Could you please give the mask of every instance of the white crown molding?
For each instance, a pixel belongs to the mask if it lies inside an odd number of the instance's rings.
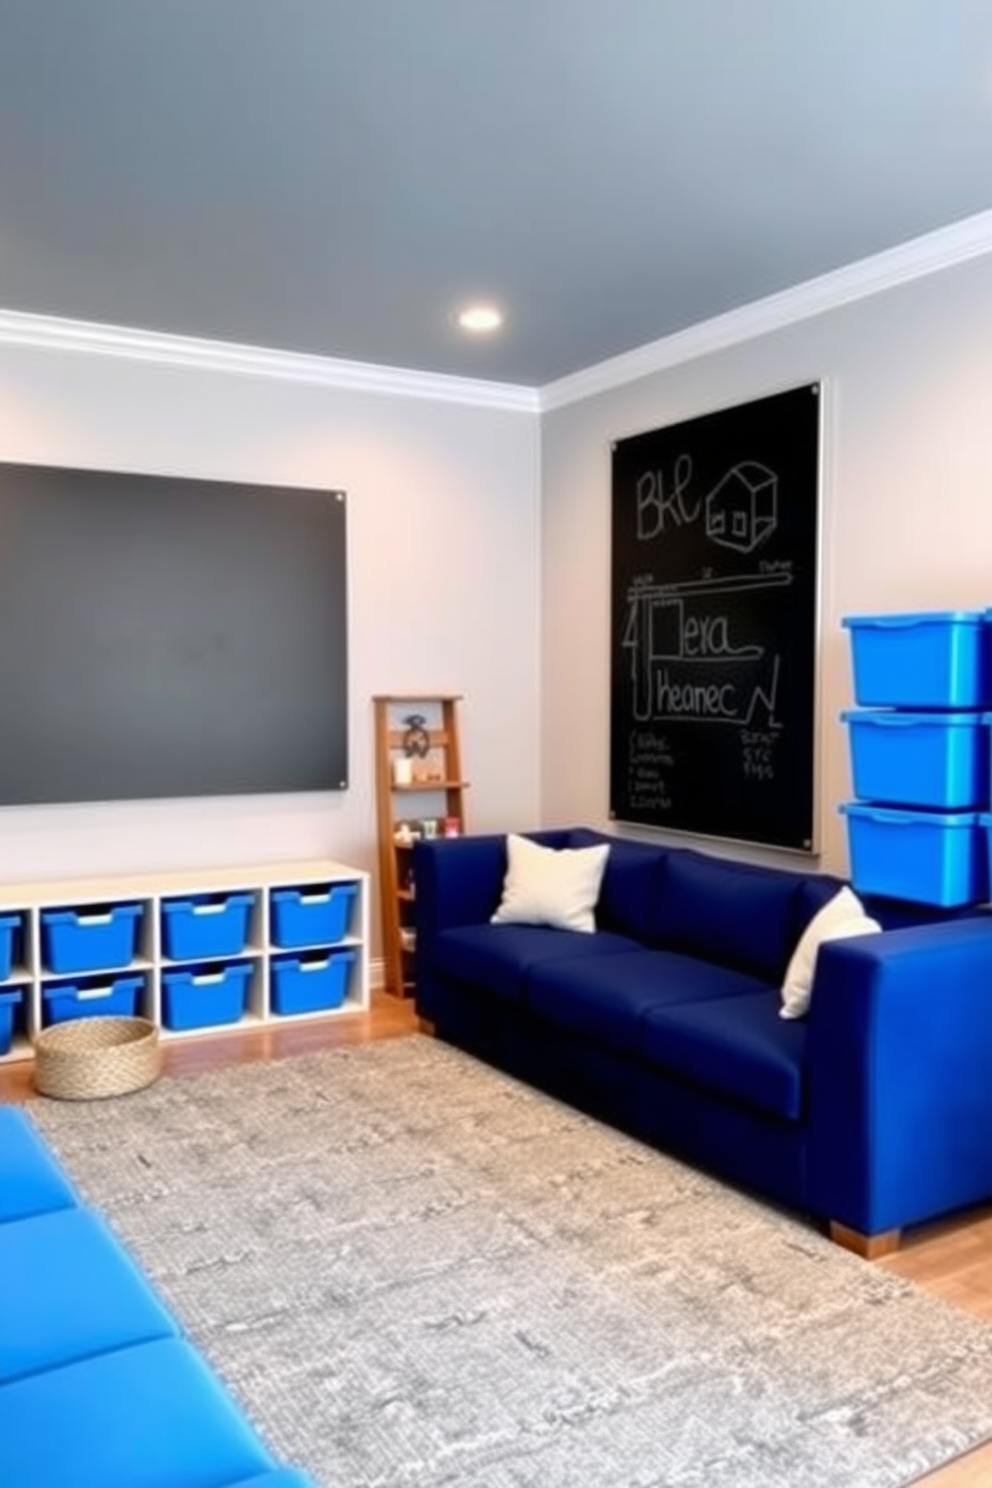
[[[540,392],[535,388],[263,348],[216,340],[180,336],[36,314],[0,309],[0,344],[54,351],[70,351],[153,363],[305,383],[358,392],[409,397],[488,408],[538,413]]]
[[[721,350],[949,268],[992,253],[992,211],[985,211],[784,291],[694,325],[543,386],[540,390],[540,408],[543,413],[606,392],[647,376]]]
[[[0,344],[89,354],[305,383],[357,392],[409,397],[487,408],[542,413],[571,404],[938,272],[992,253],[992,209],[693,326],[537,388],[189,337],[0,309]]]

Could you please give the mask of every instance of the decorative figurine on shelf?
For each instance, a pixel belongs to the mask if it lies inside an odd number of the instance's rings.
[[[402,736],[402,747],[406,758],[410,760],[412,783],[416,785],[423,785],[431,779],[431,742],[430,733],[425,716],[415,712],[403,719],[406,729]]]
[[[426,724],[426,719],[423,715],[414,713],[406,717],[403,721],[407,726],[402,738],[402,746],[406,755],[411,758],[426,758],[430,749],[430,736]]]

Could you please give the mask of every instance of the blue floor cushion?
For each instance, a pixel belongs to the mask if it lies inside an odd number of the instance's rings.
[[[0,1222],[20,1219],[31,1215],[74,1206],[78,1201],[73,1188],[24,1112],[12,1106],[0,1106]]]
[[[176,1324],[133,1261],[97,1214],[76,1207],[0,1225],[0,1383],[133,1344],[176,1335]]]
[[[312,1480],[297,1469],[283,1468],[231,1484],[228,1488],[316,1488]]]
[[[5,1488],[222,1488],[276,1469],[276,1463],[193,1347],[175,1338],[119,1350],[0,1386],[0,1483]]]

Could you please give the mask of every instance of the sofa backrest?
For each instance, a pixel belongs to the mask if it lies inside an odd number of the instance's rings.
[[[603,929],[630,936],[648,945],[675,949],[769,979],[780,978],[808,920],[840,887],[840,880],[724,859],[691,849],[660,846],[577,828],[572,831],[568,846],[580,847],[608,841],[610,850],[597,908],[597,924]]]
[[[807,924],[847,881],[834,875],[746,863],[693,849],[655,844],[580,827],[527,833],[532,839],[555,848],[609,844],[610,849],[596,911],[597,926],[659,948],[674,949],[778,983]],[[862,895],[866,912],[887,930],[975,913],[975,909],[949,910]]]
[[[570,834],[568,847],[579,848],[608,843],[610,848],[596,910],[597,927],[650,944],[652,938],[652,927],[660,890],[661,875],[669,852],[666,848],[633,840],[610,836],[584,828],[575,828]]]
[[[652,938],[656,943],[738,969],[770,981],[780,981],[805,924],[815,910],[805,911],[813,895],[799,873],[722,859],[685,848],[668,854],[654,918]]]

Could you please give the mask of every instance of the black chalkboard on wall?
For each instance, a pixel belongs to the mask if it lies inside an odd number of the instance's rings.
[[[814,851],[814,725],[818,605],[818,521],[820,384],[810,384],[619,441],[613,448],[610,812],[618,820],[804,851]]]

